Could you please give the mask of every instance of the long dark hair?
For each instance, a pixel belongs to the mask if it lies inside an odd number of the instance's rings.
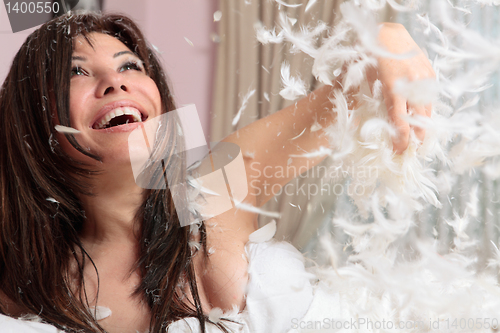
[[[46,23],[29,36],[17,54],[0,93],[0,290],[24,312],[38,315],[45,321],[69,332],[84,331],[105,332],[93,317],[85,291],[83,272],[85,265],[94,264],[80,242],[79,233],[87,218],[77,195],[89,193],[81,179],[95,174],[85,166],[70,159],[57,143],[53,110],[57,110],[60,125],[71,126],[69,119],[69,94],[72,50],[74,38],[78,36],[88,37],[91,32],[100,32],[116,37],[142,60],[147,73],[157,85],[165,111],[174,110],[175,106],[165,75],[157,58],[134,22],[124,16],[89,13],[69,13]],[[141,226],[139,268],[142,274],[142,281],[136,292],[146,299],[152,313],[150,326],[151,332],[162,332],[173,321],[187,317],[197,317],[204,332],[207,317],[203,314],[193,267],[189,228],[180,226],[170,191],[166,190],[147,190],[145,202],[135,216]],[[187,299],[179,287],[184,280],[188,284],[195,303],[185,303]],[[72,135],[66,135],[71,144],[83,154],[100,159],[80,147]],[[203,225],[201,231],[201,242],[206,251],[206,234]],[[76,277],[70,263],[76,262]],[[0,304],[0,312],[7,313],[4,305]]]

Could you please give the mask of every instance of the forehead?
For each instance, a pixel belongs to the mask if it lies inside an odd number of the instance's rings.
[[[106,52],[129,51],[129,48],[119,40],[116,38],[106,34],[93,32],[87,35],[88,40],[83,36],[80,35],[75,38],[73,42],[73,53],[87,53]]]

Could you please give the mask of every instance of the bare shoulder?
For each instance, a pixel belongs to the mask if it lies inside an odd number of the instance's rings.
[[[210,154],[200,161],[196,168],[190,171],[190,176],[194,179],[193,183],[200,193],[196,198],[197,209],[201,216],[214,216],[204,223],[212,238],[218,242],[226,245],[236,240],[245,244],[250,233],[256,230],[257,224],[257,214],[240,209],[238,203],[242,202],[247,206],[257,206],[257,193],[251,183],[253,177],[251,166],[253,158],[244,154],[244,147],[239,148],[237,143],[227,139],[211,149]]]
[[[201,251],[194,259],[197,275],[200,280],[204,295],[205,295],[209,306],[208,311],[215,307],[230,311],[236,304],[241,311],[245,306],[245,291],[248,281],[248,262],[245,253],[245,244],[247,243],[249,234],[253,232],[255,228],[253,221],[255,214],[249,212],[233,209],[227,212],[205,222],[207,233],[207,255],[205,259]],[[248,221],[242,224],[242,220]]]

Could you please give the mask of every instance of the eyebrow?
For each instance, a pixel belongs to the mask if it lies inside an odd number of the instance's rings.
[[[113,55],[113,58],[116,58],[120,56],[125,54],[129,54],[134,56],[138,56],[132,52],[127,50],[128,51],[122,51],[118,52]],[[72,56],[72,60],[76,60],[85,61],[87,60],[87,58],[80,56]]]
[[[127,54],[129,54],[135,56],[137,55],[132,52],[127,50],[128,51],[123,51],[115,53],[113,56],[113,58],[115,58],[122,55]]]
[[[72,56],[72,60],[77,60],[84,61],[88,60],[84,57],[78,56]]]

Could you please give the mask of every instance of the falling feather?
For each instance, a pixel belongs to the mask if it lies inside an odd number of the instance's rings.
[[[421,80],[409,81],[406,79],[400,79],[396,81],[393,89],[394,93],[399,95],[407,99],[409,103],[425,106],[435,101],[438,95],[438,88],[436,80],[432,79],[425,79]]]
[[[281,214],[277,212],[270,212],[252,205],[241,202],[242,203],[238,203],[234,206],[238,209],[242,209],[240,210],[261,214],[259,215],[266,216],[276,218],[280,218]]]
[[[90,307],[91,314],[94,316],[95,320],[99,321],[109,317],[112,315],[112,310],[107,307],[101,306],[97,306],[95,307]]]
[[[453,5],[454,4],[450,1],[452,0],[447,0],[450,6],[455,9],[460,11],[466,14],[471,14],[471,11],[465,8]]]
[[[479,216],[478,215],[478,206],[479,202],[478,193],[478,184],[474,185],[470,192],[469,200],[466,206],[467,212],[470,216],[475,217]]]
[[[394,9],[401,12],[409,12],[415,10],[413,9],[416,9],[411,6],[403,6],[399,4],[394,0],[386,0],[389,5]]]
[[[211,309],[209,313],[209,320],[213,323],[218,324],[221,319],[222,315],[223,317],[223,313],[222,309],[218,308],[219,307],[215,307]]]
[[[196,251],[200,250],[201,246],[201,244],[199,242],[195,241],[189,241],[188,244],[191,249]]]
[[[294,8],[302,6],[302,4],[289,4],[287,3],[282,0],[275,0],[278,4],[283,6],[286,7]]]
[[[47,197],[46,200],[50,202],[60,204],[58,203],[60,202],[55,199],[51,197]]]
[[[301,96],[307,95],[307,90],[306,85],[304,81],[297,77],[291,77],[290,70],[290,66],[288,63],[284,62],[281,67],[281,77],[283,85],[283,89],[278,93],[285,99],[290,100],[294,100]]]
[[[497,6],[500,5],[500,1],[498,0],[474,0],[478,3],[483,5],[487,5],[489,6],[493,5]]]
[[[358,61],[350,66],[344,78],[343,82],[344,92],[348,91],[353,87],[359,86],[364,79],[365,81],[366,73],[366,69],[370,66],[376,66],[376,59],[372,57],[366,57]]]
[[[213,16],[214,20],[214,22],[217,22],[221,20],[222,16],[222,12],[219,10],[215,12],[214,12]]]
[[[255,243],[259,243],[268,241],[273,238],[276,232],[277,228],[276,222],[277,221],[273,220],[272,221],[255,231],[249,235],[249,241]]]
[[[300,154],[291,154],[288,156],[293,157],[311,158],[325,156],[332,154],[333,151],[331,149],[321,146],[319,149],[308,153]]]
[[[305,132],[307,128],[304,128],[301,133],[294,137],[289,140],[292,141],[297,139],[302,136]]]
[[[283,42],[283,36],[282,32],[276,34],[276,29],[268,30],[263,26],[262,22],[259,21],[254,24],[254,29],[256,33],[256,37],[258,41],[264,45],[268,44],[269,43],[279,43]]]
[[[494,250],[494,257],[489,259],[488,260],[488,267],[496,267],[500,269],[500,251],[496,244],[492,241],[490,241]]]
[[[245,151],[243,155],[243,156],[251,159],[255,158],[255,151]]]
[[[323,128],[322,127],[316,120],[315,122],[312,126],[311,125],[310,132],[315,132]]]
[[[306,6],[305,11],[306,12],[308,12],[317,2],[317,0],[309,0]]]
[[[232,126],[234,126],[238,123],[243,112],[246,108],[248,105],[250,98],[255,94],[256,90],[255,89],[250,91],[243,97],[240,109],[238,111],[232,122]]]
[[[299,52],[303,52],[309,55],[314,58],[317,56],[318,49],[317,51],[316,43],[319,37],[324,31],[328,30],[327,24],[323,22],[319,22],[317,26],[313,27],[302,27],[297,31],[294,30],[289,17],[285,13],[280,13],[279,17],[279,21],[282,29],[280,33],[282,34],[284,39],[292,44],[291,53]]]
[[[69,134],[76,134],[80,133],[80,131],[71,127],[64,126],[60,125],[56,125],[55,128],[56,131],[60,133]]]

